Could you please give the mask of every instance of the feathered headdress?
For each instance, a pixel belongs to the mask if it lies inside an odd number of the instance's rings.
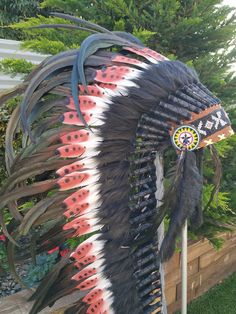
[[[200,82],[195,72],[179,61],[170,61],[160,54],[142,45],[139,40],[130,34],[119,32],[111,32],[97,25],[67,15],[54,13],[79,25],[53,25],[53,27],[82,28],[90,29],[95,33],[85,39],[79,50],[67,51],[46,60],[33,72],[19,88],[1,96],[1,101],[18,94],[23,94],[22,103],[14,111],[8,125],[6,137],[6,159],[9,178],[1,190],[0,199],[1,208],[7,206],[15,219],[7,229],[1,216],[2,227],[9,239],[9,256],[20,236],[28,234],[30,230],[37,230],[36,249],[38,253],[52,249],[72,237],[86,236],[79,246],[67,256],[63,257],[47,276],[32,297],[35,302],[30,314],[35,314],[48,305],[52,305],[56,300],[77,290],[81,291],[75,304],[68,306],[64,313],[103,314],[160,313],[162,293],[159,270],[160,261],[169,258],[174,250],[176,238],[186,218],[191,218],[194,223],[200,220],[202,181],[201,167],[202,151],[204,147],[227,137],[233,133],[227,115],[220,105],[220,101]],[[155,193],[161,187],[156,185],[155,156],[172,147],[176,150],[178,158],[173,181],[164,200],[164,205],[158,208]],[[158,245],[157,229],[166,214],[166,209],[171,209],[169,227],[159,252]],[[22,149],[15,155],[13,140],[19,128],[23,129]],[[35,205],[26,212],[18,211],[17,206],[26,200],[32,200]]]

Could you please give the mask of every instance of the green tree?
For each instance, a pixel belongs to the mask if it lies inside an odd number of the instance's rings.
[[[0,38],[18,39],[22,39],[22,33],[20,32],[15,31],[13,32],[8,26],[7,28],[8,25],[19,21],[20,19],[35,15],[37,11],[37,8],[40,2],[39,0],[0,0]]]
[[[120,0],[116,1],[108,0],[44,0],[41,4],[41,9],[49,11],[58,11],[73,14],[95,22],[112,30],[121,30],[132,32],[149,46],[167,56],[178,59],[191,65],[196,69],[200,76],[201,80],[223,100],[227,106],[234,104],[236,92],[235,85],[236,81],[229,66],[236,61],[236,14],[234,9],[228,6],[222,6],[222,0],[149,0],[145,1],[133,0]],[[39,29],[41,30],[24,29],[28,27],[46,23],[66,23],[57,18],[39,16],[35,18],[31,18],[14,26],[21,28],[28,39],[23,45],[27,48],[41,52],[54,53],[70,48],[78,47],[83,39],[87,34],[83,35],[75,30],[73,35],[70,31],[65,30]]]

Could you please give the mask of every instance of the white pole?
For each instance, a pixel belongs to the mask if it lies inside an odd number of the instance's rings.
[[[162,205],[162,201],[164,193],[163,178],[164,177],[163,170],[163,156],[159,154],[157,154],[155,159],[156,173],[157,180],[156,181],[156,185],[158,188],[155,194],[155,195],[157,202],[157,208]],[[165,286],[164,269],[163,265],[161,262],[159,271],[160,271],[161,282],[162,290],[162,314],[167,314],[167,306],[165,296]],[[157,231],[158,237],[158,248],[160,249],[164,236],[164,222],[162,222],[159,227]]]
[[[186,220],[182,229],[182,247],[181,254],[181,272],[182,290],[181,311],[181,314],[187,314],[187,220]]]

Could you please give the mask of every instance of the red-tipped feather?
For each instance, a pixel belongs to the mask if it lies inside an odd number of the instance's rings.
[[[80,284],[77,287],[77,289],[82,290],[87,290],[95,287],[98,283],[99,279],[97,275],[91,277],[90,278],[85,280]]]
[[[88,304],[90,304],[94,303],[99,300],[102,296],[103,294],[103,290],[101,289],[95,288],[91,290],[82,300],[84,302]]]
[[[97,260],[97,257],[94,255],[89,255],[87,256],[86,256],[78,260],[75,264],[75,266],[79,269],[83,266],[87,265],[91,263],[92,263]]]
[[[139,72],[139,71],[134,69],[130,67],[124,66],[114,66],[110,67],[105,68],[107,69],[101,70],[97,70],[96,73],[95,80],[99,82],[106,83],[118,84],[122,81],[127,80],[125,79],[129,80],[137,76]]]
[[[86,267],[86,268],[82,270],[72,277],[73,280],[82,281],[80,280],[86,279],[92,276],[97,274],[97,272],[96,268],[92,267]]]
[[[72,172],[77,171],[78,171],[85,168],[86,166],[84,161],[77,161],[69,165],[62,167],[56,171],[57,174],[61,176],[63,176]]]
[[[71,158],[78,157],[82,156],[85,151],[86,150],[84,146],[79,145],[75,144],[71,145],[66,145],[59,148],[55,151],[61,156],[59,157],[66,157]]]
[[[63,213],[63,214],[66,218],[70,218],[76,215],[82,214],[82,213],[86,211],[87,212],[90,206],[89,207],[89,203],[84,203],[82,204],[77,204],[73,207],[70,208],[70,209]]]
[[[64,204],[69,207],[79,203],[84,202],[84,200],[88,197],[90,192],[89,189],[85,188],[84,189],[80,189],[80,190],[75,192],[63,201]]]
[[[102,226],[98,224],[99,220],[95,218],[86,217],[82,216],[84,217],[78,217],[67,223],[63,226],[63,230],[66,230],[75,229],[74,237],[75,236],[79,236],[94,232],[95,231],[99,230]]]
[[[90,133],[88,131],[84,130],[79,130],[77,131],[69,132],[66,134],[60,137],[60,139],[63,144],[68,144],[84,142],[88,141]]]
[[[147,65],[139,60],[127,57],[121,55],[117,55],[111,59],[113,60],[111,61],[115,62],[124,63],[133,65],[137,65],[142,67],[146,67]]]
[[[90,177],[91,176],[87,173],[83,172],[74,172],[72,173],[71,173],[58,180],[57,183],[58,184],[61,191],[72,189],[86,184],[86,183]]]
[[[103,309],[104,305],[104,300],[102,299],[100,299],[94,303],[90,305],[86,313],[87,314],[100,314]]]
[[[167,60],[167,58],[160,54],[148,48],[139,48],[129,47],[125,47],[124,49],[132,52],[145,58],[151,62],[162,61]]]
[[[103,97],[105,95],[105,91],[101,88],[95,84],[92,85],[86,86],[87,90],[86,92],[84,86],[80,85],[79,86],[80,92],[82,93],[89,94],[93,96],[99,97]]]
[[[99,85],[100,86],[105,89],[107,89],[115,91],[117,89],[117,85],[116,84],[108,83],[98,83]]]
[[[79,98],[80,108],[82,112],[89,110],[91,110],[97,108],[102,108],[100,109],[107,107],[104,102],[101,98],[96,96],[80,95]],[[69,109],[76,110],[75,104],[73,99],[70,99],[70,101],[68,105],[67,106]]]
[[[80,119],[76,111],[70,111],[63,114],[63,123],[66,124],[71,125],[84,126],[84,122]],[[89,123],[93,114],[91,113],[83,113],[83,116],[86,122]]]

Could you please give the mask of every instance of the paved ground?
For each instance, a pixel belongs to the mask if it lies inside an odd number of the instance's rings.
[[[32,303],[27,302],[27,300],[31,294],[31,292],[27,290],[24,290],[8,297],[2,298],[0,300],[0,314],[28,314],[30,309],[32,305]],[[75,302],[78,297],[78,292],[77,292],[72,295],[68,297],[66,297],[60,300],[55,304],[53,308],[47,308],[44,310],[39,313],[41,314],[63,314],[64,312],[63,310],[67,304]]]

